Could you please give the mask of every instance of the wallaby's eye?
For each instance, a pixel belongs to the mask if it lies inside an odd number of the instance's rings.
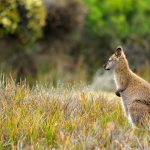
[[[111,62],[112,60],[112,58],[111,58],[107,61]]]

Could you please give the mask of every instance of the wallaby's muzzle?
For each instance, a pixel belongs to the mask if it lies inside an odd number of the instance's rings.
[[[104,64],[103,67],[105,70],[109,70],[111,69],[107,68],[107,64]]]

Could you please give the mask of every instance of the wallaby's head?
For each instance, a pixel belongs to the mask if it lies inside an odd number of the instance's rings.
[[[115,68],[117,64],[118,64],[121,57],[122,55],[123,57],[124,51],[123,53],[123,48],[119,46],[119,48],[118,46],[114,54],[111,55],[111,56],[107,62],[104,66],[105,71],[106,70],[109,70]]]

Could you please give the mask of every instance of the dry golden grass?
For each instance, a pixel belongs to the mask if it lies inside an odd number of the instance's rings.
[[[5,79],[0,82],[0,149],[53,149],[51,148],[60,149],[86,149],[84,150],[93,149],[148,149],[150,146],[150,138],[148,132],[138,129],[134,130],[130,126],[122,111],[119,100],[111,94],[107,93],[103,94],[102,92],[94,92],[83,86],[75,85],[59,85],[55,88],[50,86],[43,86],[38,84],[30,90],[27,84],[16,85],[12,79]]]

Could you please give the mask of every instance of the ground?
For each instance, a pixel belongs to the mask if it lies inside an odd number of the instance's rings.
[[[16,86],[14,79],[5,79],[0,81],[0,149],[53,149],[76,149],[78,150],[83,149],[87,150],[90,149],[101,149],[148,149],[150,146],[150,139],[148,131],[142,131],[139,129],[132,129],[124,115],[120,103],[120,99],[117,98],[114,93],[111,93],[99,91],[94,91],[85,85],[76,84],[72,85],[67,84],[58,84],[55,88],[50,85],[42,85],[38,82],[34,87],[30,88],[26,83],[17,84]]]

